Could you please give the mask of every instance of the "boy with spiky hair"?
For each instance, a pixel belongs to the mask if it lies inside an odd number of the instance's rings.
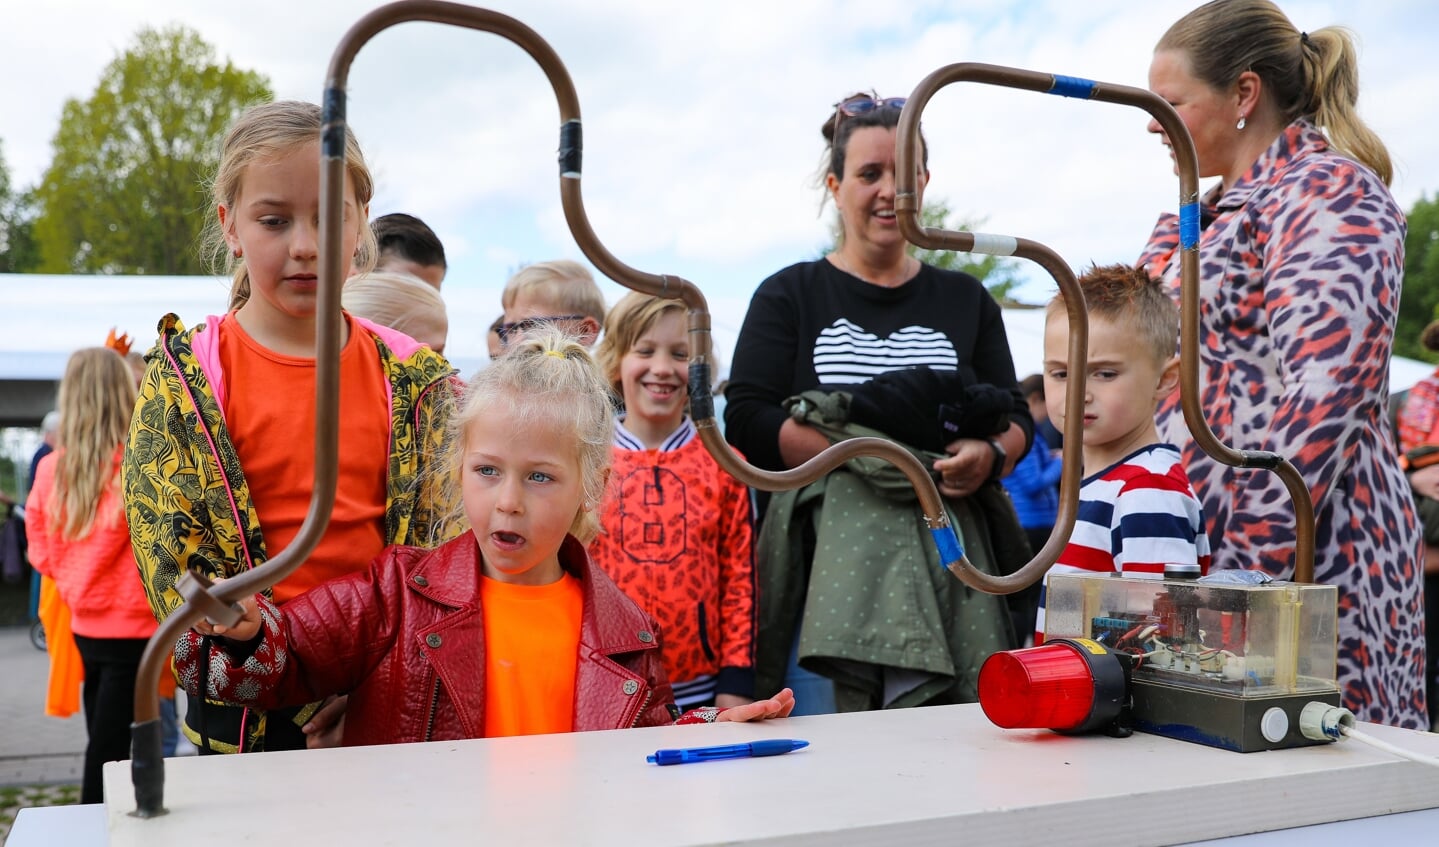
[[[1093,266],[1078,279],[1090,317],[1082,442],[1085,477],[1080,491],[1078,516],[1070,540],[1050,572],[1121,572],[1130,576],[1181,578],[1199,577],[1209,569],[1210,546],[1201,505],[1186,474],[1178,447],[1160,443],[1154,418],[1159,402],[1177,388],[1179,360],[1175,353],[1180,314],[1171,297],[1144,270],[1124,265]],[[1063,430],[1066,422],[1069,328],[1065,298],[1061,292],[1048,304],[1044,340],[1045,401],[1051,419]],[[1041,595],[1035,644],[1043,642],[1044,599]]]

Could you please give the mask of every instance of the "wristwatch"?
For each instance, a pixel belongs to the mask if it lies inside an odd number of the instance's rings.
[[[1007,459],[1007,453],[1003,446],[995,439],[988,439],[987,441],[993,453],[993,457],[990,472],[988,477],[988,481],[996,481],[1000,479],[1003,474],[1004,469]]]

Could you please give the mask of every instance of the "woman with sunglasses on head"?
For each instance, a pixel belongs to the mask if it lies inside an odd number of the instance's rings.
[[[1236,449],[1273,451],[1293,461],[1312,497],[1315,515],[1315,582],[1338,586],[1338,676],[1346,706],[1361,720],[1419,729],[1429,725],[1425,704],[1422,540],[1408,483],[1400,469],[1387,412],[1389,363],[1404,266],[1405,218],[1387,188],[1393,168],[1384,144],[1357,115],[1358,59],[1351,33],[1337,26],[1302,32],[1269,0],[1218,0],[1192,10],[1168,29],[1154,49],[1148,87],[1173,105],[1193,139],[1200,177],[1220,177],[1199,204],[1199,404],[1219,439]],[[1296,539],[1292,503],[1279,476],[1221,465],[1194,445],[1175,395],[1159,409],[1162,439],[1179,445],[1210,524],[1214,569],[1261,569],[1278,578],[1292,578]],[[1177,286],[1181,256],[1177,216],[1162,216],[1139,263]],[[1159,124],[1148,127],[1170,146]]]
[[[768,469],[795,468],[841,438],[877,433],[907,444],[931,468],[972,561],[995,570],[1013,568],[1029,558],[1017,521],[997,481],[1028,448],[1033,424],[1017,384],[999,307],[977,278],[924,265],[910,254],[894,214],[896,131],[904,100],[858,93],[839,102],[820,130],[827,143],[822,181],[839,214],[842,232],[837,248],[821,259],[792,265],[767,279],[755,293],[738,339],[727,396],[726,436],[751,462]],[[807,704],[824,699],[824,683],[782,674],[795,646],[800,666],[834,680],[835,706],[839,711],[974,700],[978,666],[989,653],[1011,646],[1004,600],[966,589],[942,569],[910,487],[892,467],[869,475],[852,463],[798,492],[777,492],[769,500],[757,549],[761,621],[756,660],[757,691],[799,682]],[[921,140],[919,189],[928,181],[927,153]]]

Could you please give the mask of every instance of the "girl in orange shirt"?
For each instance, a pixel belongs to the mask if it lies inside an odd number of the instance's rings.
[[[217,259],[232,275],[231,310],[185,330],[173,314],[164,318],[141,385],[125,459],[125,498],[134,550],[155,618],[164,618],[182,602],[174,586],[184,569],[223,578],[257,566],[292,544],[307,514],[314,479],[314,414],[320,195],[321,109],[312,104],[291,101],[262,104],[243,113],[226,135],[212,188],[215,213],[210,237]],[[402,333],[345,314],[342,331],[338,482],[334,510],[323,537],[302,567],[272,589],[271,599],[282,604],[334,576],[357,572],[389,544],[437,544],[433,515],[448,503],[447,492],[415,484],[430,477],[428,457],[440,450],[454,387],[453,370],[439,354]],[[204,753],[304,748],[308,731],[328,722],[315,703],[273,715],[191,699],[185,732]],[[364,270],[373,263],[374,238],[366,218],[374,184],[356,140],[347,134],[341,254]]]

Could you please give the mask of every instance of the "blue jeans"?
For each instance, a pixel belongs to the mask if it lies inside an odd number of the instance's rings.
[[[798,665],[798,652],[799,634],[797,628],[790,652],[783,684],[793,690],[796,701],[792,716],[831,714],[836,712],[833,682],[828,678],[808,671]]]
[[[178,745],[179,729],[176,704],[174,698],[160,698],[160,716],[162,727],[162,755],[167,758],[174,756]]]

